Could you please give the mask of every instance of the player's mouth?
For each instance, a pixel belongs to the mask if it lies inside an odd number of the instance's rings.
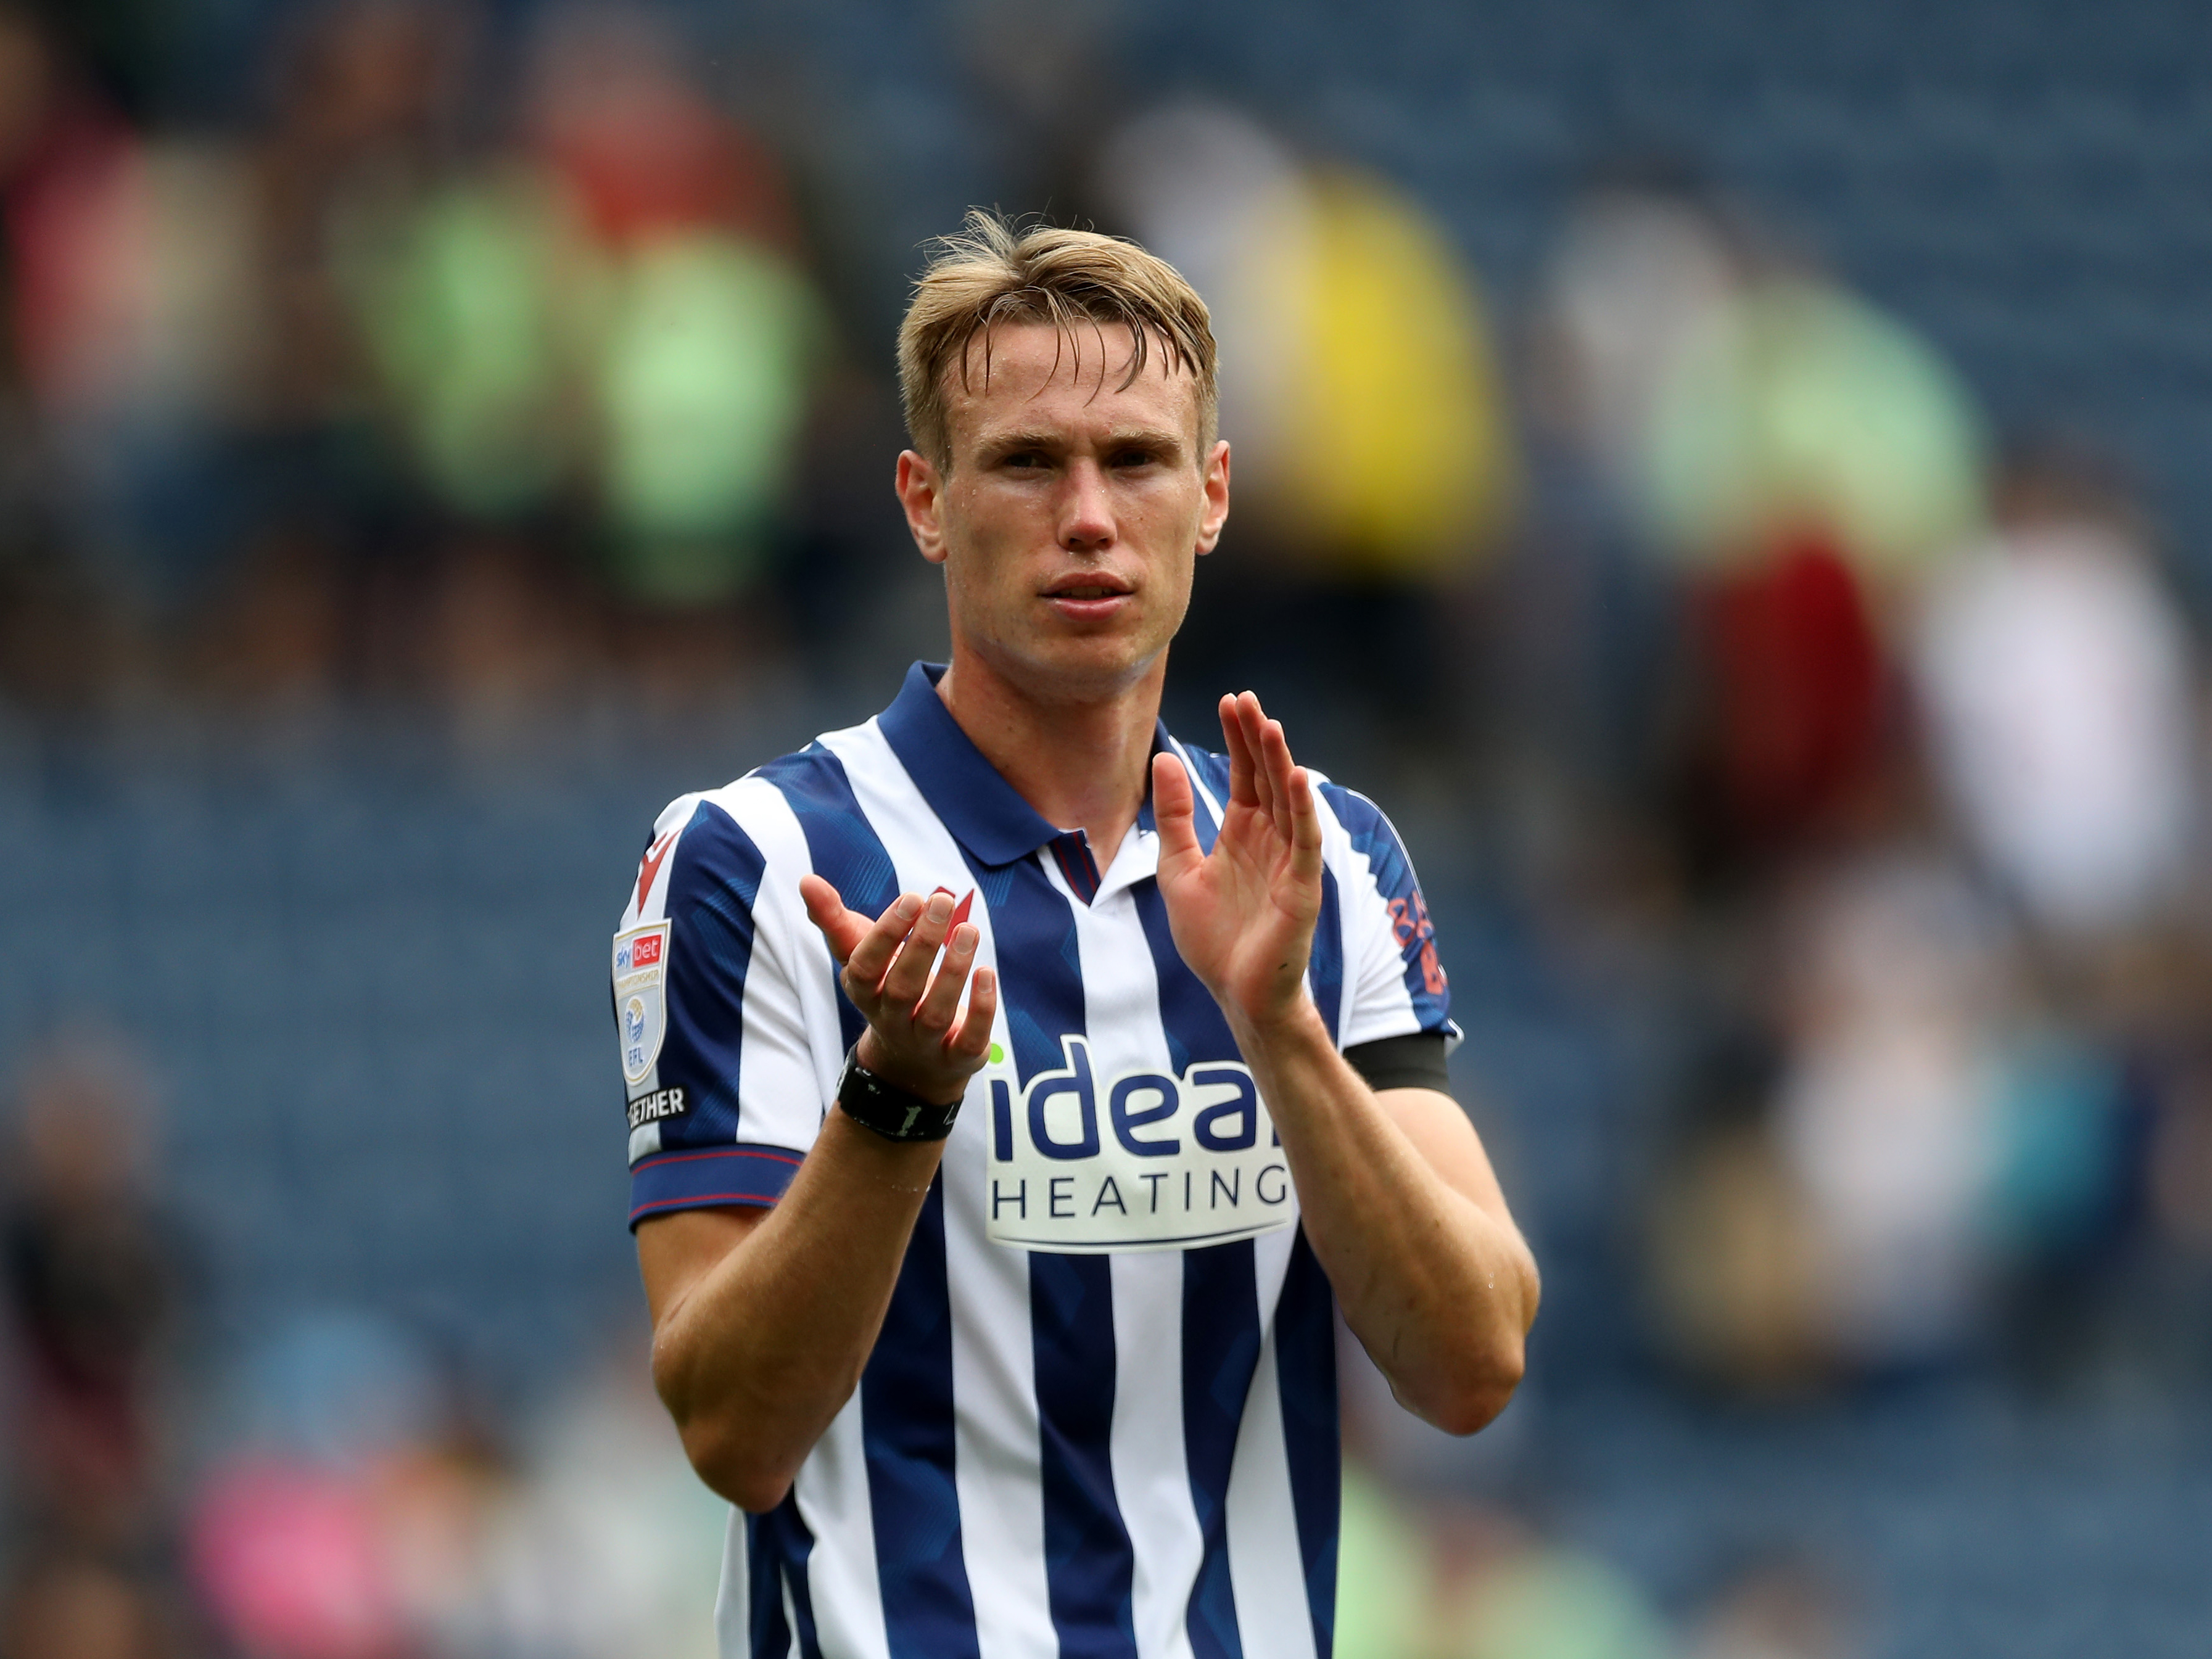
[[[1073,621],[1101,621],[1111,617],[1133,599],[1133,585],[1121,578],[1106,573],[1082,573],[1067,575],[1049,584],[1042,594],[1059,613]]]

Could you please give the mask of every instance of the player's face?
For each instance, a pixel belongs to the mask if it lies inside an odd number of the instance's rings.
[[[966,386],[948,376],[949,471],[909,450],[900,457],[898,489],[923,556],[945,566],[956,661],[972,654],[1020,692],[1043,701],[1107,698],[1139,683],[1158,662],[1188,606],[1195,557],[1214,547],[1228,510],[1228,445],[1218,442],[1201,454],[1197,383],[1153,343],[1144,371],[1123,388],[1133,339],[1120,325],[1064,335],[1046,324],[1002,327],[992,332],[987,379],[983,339],[971,343]]]

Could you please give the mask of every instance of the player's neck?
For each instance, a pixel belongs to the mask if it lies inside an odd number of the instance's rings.
[[[954,664],[939,684],[939,692],[957,723],[1021,797],[1056,828],[1082,828],[1102,868],[1111,860],[1139,815],[1148,786],[1149,763],[1164,675],[1164,653],[1133,685],[1097,700],[1045,701],[1027,694],[973,653],[956,651]]]

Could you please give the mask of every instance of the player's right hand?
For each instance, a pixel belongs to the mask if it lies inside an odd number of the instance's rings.
[[[869,1024],[858,1046],[860,1064],[891,1084],[932,1103],[950,1103],[964,1093],[969,1080],[985,1061],[995,1016],[997,987],[992,969],[973,967],[981,932],[970,923],[952,924],[953,900],[942,891],[928,897],[904,893],[876,921],[846,907],[832,884],[811,872],[800,879],[800,896],[842,969],[840,983],[846,995]],[[972,977],[973,986],[963,1013],[960,1000]]]

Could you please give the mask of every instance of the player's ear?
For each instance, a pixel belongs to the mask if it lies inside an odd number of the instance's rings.
[[[941,521],[942,482],[937,465],[919,453],[909,448],[902,452],[897,459],[895,489],[902,507],[910,532],[922,556],[931,563],[942,564],[946,556]]]
[[[1229,512],[1231,457],[1229,442],[1218,439],[1206,459],[1202,473],[1206,505],[1201,519],[1196,550],[1200,556],[1211,552],[1218,543]]]

